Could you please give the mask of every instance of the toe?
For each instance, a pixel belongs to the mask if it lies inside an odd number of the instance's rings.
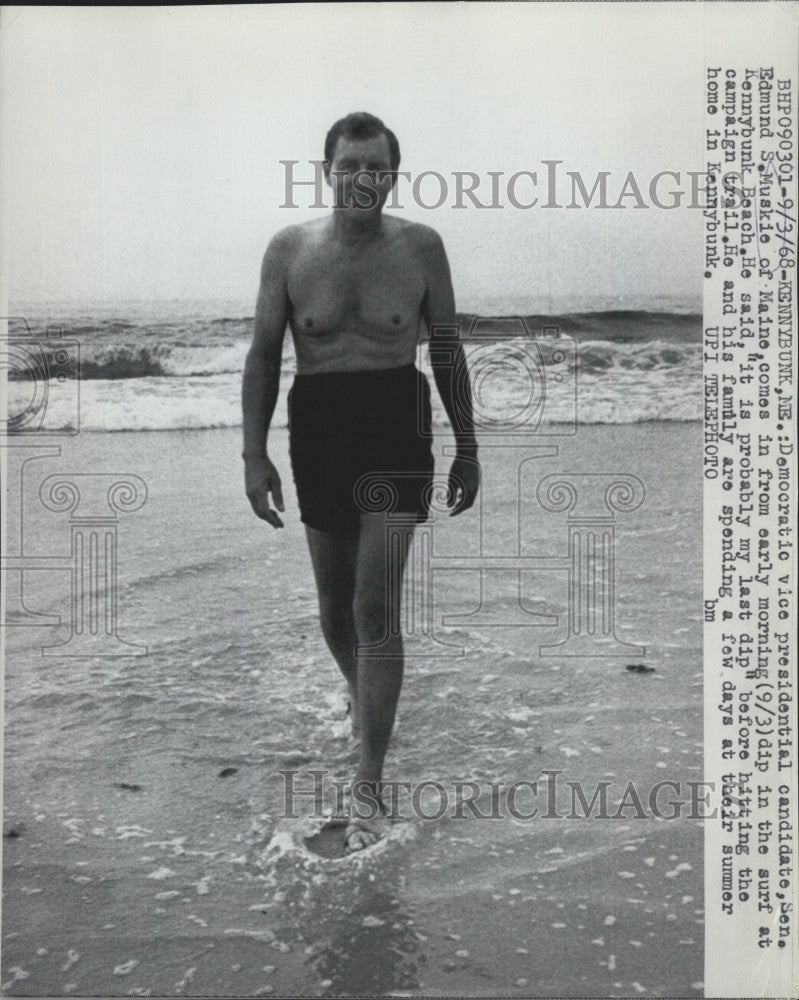
[[[363,849],[364,845],[362,842],[361,834],[356,832],[351,835],[347,839],[346,848],[348,852],[352,853],[357,851]]]
[[[370,831],[362,829],[355,829],[345,836],[345,844],[347,851],[351,853],[356,851],[363,850],[377,843],[379,836]]]

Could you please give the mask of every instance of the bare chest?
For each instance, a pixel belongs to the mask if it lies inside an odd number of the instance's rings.
[[[313,338],[326,337],[347,331],[370,337],[390,337],[405,331],[417,329],[425,290],[425,280],[421,267],[398,247],[360,254],[341,254],[323,246],[303,254],[295,263],[289,276],[288,291],[292,306],[292,324],[295,335]]]

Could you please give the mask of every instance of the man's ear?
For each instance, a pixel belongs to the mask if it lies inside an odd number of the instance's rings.
[[[330,172],[330,161],[326,159],[322,161],[323,172],[325,179],[326,183],[331,187]]]

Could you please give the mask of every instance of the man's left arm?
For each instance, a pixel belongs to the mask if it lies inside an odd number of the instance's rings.
[[[480,482],[480,469],[477,459],[477,443],[474,426],[471,386],[457,318],[449,265],[442,240],[436,232],[428,227],[420,227],[425,265],[426,289],[422,310],[428,333],[431,366],[437,387],[454,432],[456,443],[456,455],[450,471],[449,488],[451,515],[458,514],[474,505]]]

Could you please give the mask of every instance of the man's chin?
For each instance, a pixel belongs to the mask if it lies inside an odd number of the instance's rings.
[[[336,206],[336,210],[345,214],[362,217],[368,215],[375,215],[380,213],[383,207],[384,202],[379,202],[375,204],[364,203],[360,204],[354,200],[352,202],[344,203]]]

